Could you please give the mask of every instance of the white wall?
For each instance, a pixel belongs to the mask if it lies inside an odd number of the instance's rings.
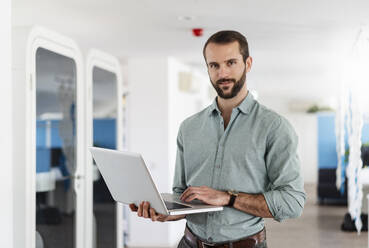
[[[171,192],[168,166],[168,116],[167,112],[168,104],[168,62],[167,58],[155,59],[138,58],[128,61],[128,84],[129,82],[128,115],[127,119],[129,131],[128,140],[128,150],[133,151],[140,152],[143,156],[151,172],[160,192]],[[150,246],[166,247],[171,246],[170,241],[169,230],[174,223],[154,223],[146,219],[138,218],[135,213],[128,216],[129,227],[127,245],[134,247],[145,247]]]
[[[136,58],[128,61],[127,80],[129,93],[128,100],[128,149],[142,154],[147,163],[160,192],[172,192],[172,186],[176,149],[176,139],[179,126],[182,120],[202,109],[207,102],[204,97],[206,83],[204,75],[194,72],[195,79],[194,83],[199,83],[198,92],[183,92],[178,89],[178,71],[193,73],[190,68],[184,65],[173,58],[163,57],[156,58]],[[129,231],[128,246],[133,247],[173,247],[183,235],[185,220],[167,223],[153,223],[149,220],[138,218],[136,214],[129,214]]]
[[[201,73],[188,66],[187,66],[173,58],[169,58],[169,63],[168,74],[170,84],[168,85],[169,89],[169,104],[168,108],[169,114],[169,135],[168,140],[169,148],[169,164],[174,166],[170,166],[170,172],[169,177],[172,179],[174,175],[174,167],[176,156],[177,143],[176,143],[178,131],[181,123],[184,120],[188,117],[202,110],[207,106],[211,104],[213,99],[210,99],[208,95],[208,88],[210,84],[208,76]],[[192,75],[192,86],[188,92],[181,91],[178,84],[180,79],[179,80],[179,72],[185,72]]]
[[[300,157],[303,176],[305,184],[316,184],[318,181],[318,144],[317,117],[315,114],[299,113],[290,113],[285,116],[291,123],[294,127],[299,139],[298,153]]]
[[[1,197],[0,220],[0,231],[1,235],[0,242],[0,247],[13,247],[13,226],[12,217],[13,213],[12,208],[12,196],[13,192],[12,181],[12,127],[11,80],[11,0],[2,0],[0,3],[0,55],[0,73],[1,77],[0,90],[0,116],[1,114],[0,131],[1,169],[0,192]]]
[[[306,183],[311,184],[317,183],[318,179],[318,148],[317,137],[318,133],[317,128],[317,118],[315,114],[311,114],[305,113],[303,109],[297,111],[297,107],[294,107],[294,102],[290,100],[283,97],[270,95],[266,95],[261,93],[258,101],[262,104],[275,111],[283,116],[288,119],[294,128],[299,138],[298,152],[301,162],[301,166],[305,184]]]

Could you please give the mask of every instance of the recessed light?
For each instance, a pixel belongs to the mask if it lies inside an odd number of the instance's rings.
[[[195,17],[193,16],[178,16],[178,20],[181,21],[191,21],[195,19]]]

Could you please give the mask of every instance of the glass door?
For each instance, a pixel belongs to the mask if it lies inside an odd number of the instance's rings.
[[[73,59],[43,48],[38,48],[36,52],[36,133],[36,247],[43,247],[64,248],[75,247],[76,233],[76,205],[77,200],[74,185],[74,177],[76,170],[77,139],[76,96],[77,83],[76,63]]]
[[[117,132],[117,120],[118,112],[117,89],[117,78],[116,74],[101,68],[94,66],[92,71],[93,105],[92,114],[93,112],[93,146],[111,149],[118,149]],[[117,219],[116,212],[116,204],[107,188],[105,182],[99,173],[95,164],[93,166],[93,220],[94,224],[93,233],[93,239],[94,247],[99,248],[111,248],[116,247],[116,239],[117,227],[116,223]]]

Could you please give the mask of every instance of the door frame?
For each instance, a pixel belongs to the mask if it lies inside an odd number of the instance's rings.
[[[121,70],[121,66],[118,59],[111,55],[102,51],[95,49],[91,49],[88,53],[86,61],[86,90],[87,94],[86,105],[86,138],[88,146],[93,146],[93,71],[94,67],[97,67],[115,74],[117,79],[117,87],[116,94],[117,100],[116,137],[116,142],[117,150],[123,150],[123,87],[123,82]],[[86,231],[86,247],[93,247],[93,181],[92,168],[93,162],[91,153],[86,150],[86,204],[86,217],[85,221]],[[116,202],[116,248],[124,248],[124,237],[123,204]]]
[[[23,124],[25,127],[25,161],[24,165],[25,181],[25,187],[21,197],[25,197],[25,236],[25,247],[30,248],[35,248],[36,214],[36,117],[36,54],[38,48],[42,48],[70,58],[74,60],[76,67],[76,164],[76,168],[73,183],[74,190],[76,195],[75,226],[75,238],[74,240],[75,248],[84,248],[84,236],[85,202],[85,183],[84,176],[85,168],[84,158],[85,160],[84,151],[86,146],[84,129],[85,121],[84,96],[83,65],[82,54],[79,48],[75,42],[69,38],[47,29],[40,27],[33,27],[24,30],[26,39],[25,60],[25,107],[25,123]]]

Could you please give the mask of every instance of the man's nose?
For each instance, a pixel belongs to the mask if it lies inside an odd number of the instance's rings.
[[[226,66],[223,65],[219,67],[218,73],[218,77],[221,78],[227,78],[229,75],[229,68]]]

